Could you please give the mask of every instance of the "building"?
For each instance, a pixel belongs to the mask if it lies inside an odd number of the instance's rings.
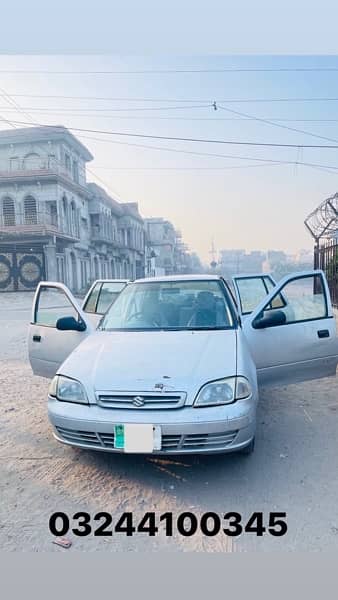
[[[145,237],[144,224],[136,203],[119,203],[98,186],[86,180],[86,164],[94,158],[85,146],[65,128],[61,127],[32,127],[0,132],[0,291],[25,290],[34,289],[38,281],[45,279],[65,282],[75,293],[85,290],[93,279],[101,277],[134,278],[144,275],[145,249]]]
[[[263,266],[265,259],[265,253],[258,251],[252,251],[248,253],[241,249],[238,250],[234,249],[220,250],[220,261],[222,274],[223,273],[227,278],[234,274],[246,273],[250,274],[257,273],[261,273],[263,270]]]
[[[148,276],[169,275],[176,273],[176,253],[175,251],[177,238],[175,229],[171,222],[162,218],[146,218],[145,222],[147,246],[146,271]]]
[[[202,270],[201,264],[196,254],[189,252],[188,248],[182,240],[181,232],[175,229],[174,225],[170,221],[160,218],[145,218],[146,242],[146,272],[147,276],[156,276],[198,272]]]
[[[144,221],[139,213],[137,203],[119,203],[110,196],[98,185],[91,183],[87,185],[91,193],[89,201],[89,210],[91,229],[91,245],[94,250],[93,265],[94,279],[100,277],[127,278],[134,279],[144,276],[145,246],[145,234]]]

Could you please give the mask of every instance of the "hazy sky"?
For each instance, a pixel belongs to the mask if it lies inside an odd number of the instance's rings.
[[[68,127],[162,136],[187,137],[248,142],[322,145],[338,143],[338,72],[284,72],[132,73],[131,71],[243,69],[323,68],[338,67],[338,57],[247,57],[121,58],[102,56],[60,57],[0,56],[0,118],[30,123],[28,117],[42,124],[62,124]],[[324,199],[337,191],[338,172],[295,164],[300,161],[338,168],[338,150],[318,148],[284,148],[158,140],[72,131],[96,157],[89,167],[88,179],[98,182],[120,201],[138,201],[142,216],[162,216],[171,220],[182,233],[185,242],[204,259],[208,261],[212,238],[216,248],[279,249],[293,252],[300,248],[312,248],[312,241],[303,224],[304,218]],[[246,118],[228,111],[235,111],[278,123],[279,127]],[[336,98],[331,101],[280,101],[299,98]],[[124,73],[83,74],[72,71],[128,71]],[[288,130],[285,126],[327,138],[331,141]],[[3,92],[8,93],[26,114],[17,110]],[[51,96],[81,96],[78,100]],[[272,160],[285,161],[293,164],[271,164]],[[9,124],[2,121],[0,129],[9,129]],[[44,71],[39,73],[22,73],[31,70]],[[217,112],[210,104],[217,102]],[[216,157],[197,153],[224,155]],[[83,97],[110,98],[106,99],[88,99]],[[69,74],[52,72],[66,70]]]

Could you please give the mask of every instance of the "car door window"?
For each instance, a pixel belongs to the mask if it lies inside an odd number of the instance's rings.
[[[279,293],[271,300],[271,304],[281,295],[284,303],[283,307],[279,309],[285,314],[286,319],[284,324],[328,318],[328,309],[322,276],[319,274],[307,276],[301,276],[286,283]],[[270,303],[263,311],[263,316],[268,313],[271,308]]]
[[[126,284],[123,282],[107,282],[103,283],[100,291],[95,313],[102,314],[103,316],[109,307],[116,299],[125,286]]]
[[[83,308],[84,312],[91,313],[96,313],[97,311],[97,303],[102,283],[99,282],[95,284],[95,285],[91,291],[87,299]]]
[[[35,317],[34,322],[39,325],[51,327],[56,327],[56,323],[59,318],[72,316],[78,321],[80,318],[79,314],[65,293],[60,289],[49,286],[47,287],[40,287],[35,309]]]
[[[264,277],[244,277],[236,279],[236,283],[240,299],[241,307],[242,314],[250,314],[261,301],[267,294],[268,290],[264,282]]]
[[[277,294],[274,299],[270,303],[268,308],[271,310],[272,309],[276,309],[281,308],[285,306],[285,300],[284,300],[282,295],[281,294]],[[275,284],[269,276],[265,276],[264,278],[264,282],[266,286],[267,290],[267,293],[269,293],[274,289],[275,285]]]

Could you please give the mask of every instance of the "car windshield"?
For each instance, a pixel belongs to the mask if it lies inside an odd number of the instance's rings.
[[[170,330],[227,329],[235,327],[226,290],[219,280],[180,280],[176,281],[164,281],[136,282],[127,286],[107,312],[100,326],[100,330],[144,330]]]

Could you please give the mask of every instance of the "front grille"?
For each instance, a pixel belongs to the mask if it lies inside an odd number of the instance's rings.
[[[196,434],[178,435],[164,434],[162,437],[162,448],[161,452],[172,452],[179,451],[179,452],[199,450],[220,450],[224,449],[234,441],[238,433],[238,429],[237,431],[203,434]],[[60,437],[66,441],[76,444],[90,446],[98,448],[114,449],[114,433],[100,433],[69,429],[57,426],[56,430]]]
[[[136,410],[143,409],[174,409],[183,407],[186,399],[186,393],[184,392],[167,393],[155,394],[151,392],[115,392],[111,393],[107,392],[97,392],[97,404],[104,408],[121,409],[132,409]]]
[[[237,431],[225,432],[220,433],[200,434],[174,435],[166,435],[162,436],[162,450],[200,450],[223,449],[232,443],[238,433],[238,429]]]

